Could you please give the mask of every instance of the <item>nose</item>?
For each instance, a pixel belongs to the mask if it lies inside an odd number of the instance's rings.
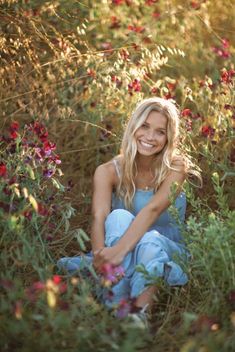
[[[146,139],[150,141],[155,139],[155,132],[150,130],[147,132]]]

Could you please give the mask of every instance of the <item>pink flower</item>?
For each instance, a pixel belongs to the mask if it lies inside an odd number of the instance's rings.
[[[130,312],[131,310],[131,306],[130,302],[126,301],[128,300],[122,299],[119,303],[116,314],[117,317],[121,319],[126,317]]]
[[[122,4],[124,1],[125,0],[112,0],[112,4],[117,5],[117,6]]]
[[[231,55],[231,54],[229,50],[230,44],[228,40],[224,38],[223,40],[222,38],[221,45],[219,46],[212,47],[212,51],[214,52],[220,57],[225,59],[230,57]]]
[[[145,0],[145,5],[146,5],[150,6],[156,4],[158,1],[159,0]]]
[[[106,263],[102,265],[101,272],[101,281],[104,287],[110,287],[111,285],[116,283],[125,275],[124,270],[121,266],[115,266],[109,263]]]
[[[57,285],[59,285],[61,282],[61,276],[57,275],[54,275],[53,278],[53,282]]]

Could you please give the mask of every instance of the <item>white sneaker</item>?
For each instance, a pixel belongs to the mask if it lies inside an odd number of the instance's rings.
[[[144,330],[148,330],[149,328],[148,321],[148,317],[146,311],[148,305],[147,305],[141,309],[138,313],[129,313],[128,316],[131,319],[132,323],[131,325],[134,327],[139,328]]]

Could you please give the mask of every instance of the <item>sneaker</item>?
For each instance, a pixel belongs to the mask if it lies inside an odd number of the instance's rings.
[[[139,328],[144,330],[148,330],[149,328],[148,321],[148,317],[146,311],[148,305],[147,305],[141,309],[138,313],[129,313],[128,316],[131,320],[132,324],[130,324],[134,327]]]
[[[131,326],[133,326],[133,327],[145,330],[148,330],[148,324],[147,317],[146,313],[132,313],[128,314],[128,316],[131,320]]]

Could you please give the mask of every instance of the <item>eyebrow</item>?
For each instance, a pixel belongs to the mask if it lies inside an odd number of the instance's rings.
[[[159,127],[156,129],[166,131],[166,129],[161,127]],[[149,126],[151,125],[149,123],[145,121],[144,123],[143,121],[143,124],[147,124]]]

